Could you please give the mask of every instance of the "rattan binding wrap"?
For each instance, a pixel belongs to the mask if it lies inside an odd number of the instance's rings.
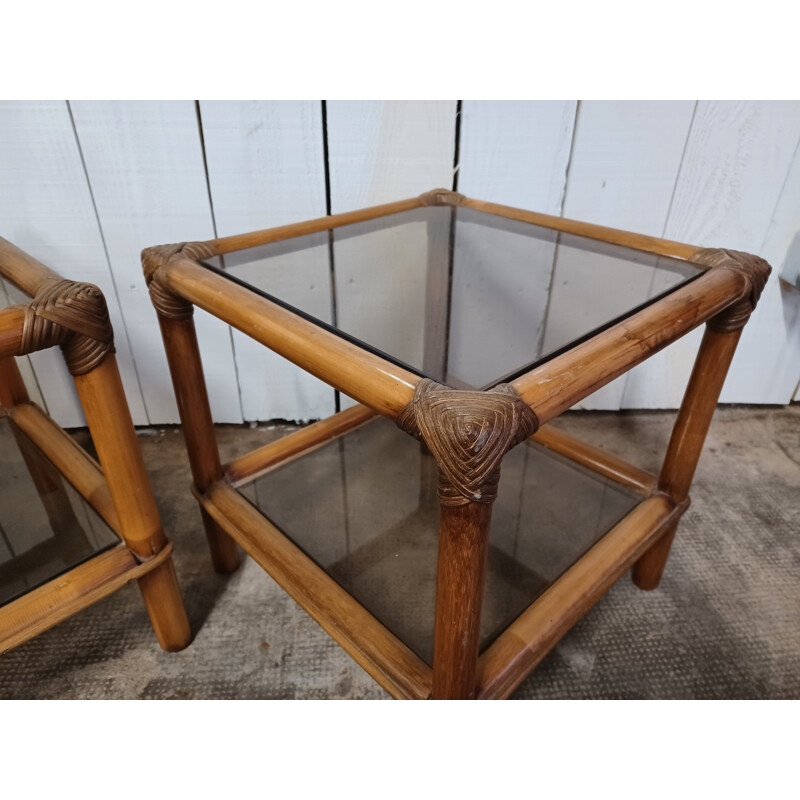
[[[749,288],[745,295],[708,321],[708,328],[720,332],[731,332],[741,329],[747,322],[757,304],[771,271],[770,265],[759,257],[744,252],[724,249],[707,248],[698,250],[689,260],[711,268],[731,270],[743,275],[747,279]]]
[[[461,204],[466,196],[454,191],[445,189],[435,189],[419,195],[422,206],[457,206]]]
[[[407,433],[425,442],[439,466],[439,494],[441,505],[463,505],[470,502],[491,503],[496,499],[502,457],[516,444],[530,437],[538,429],[538,421],[535,414],[510,385],[502,384],[487,391],[472,391],[454,390],[424,378],[416,387],[413,400],[401,410],[396,420],[397,425]]]
[[[68,369],[75,376],[88,373],[100,364],[108,354],[114,352],[113,335],[105,299],[100,289],[92,284],[63,280],[44,283],[26,309],[19,355],[35,352],[57,345],[61,346]]]
[[[160,279],[158,271],[167,261],[176,256],[181,255],[196,261],[215,257],[217,255],[212,245],[206,242],[193,242],[151,247],[142,251],[142,259],[143,269],[153,305],[160,315],[169,319],[180,320],[191,318],[195,309],[191,303],[171,292]]]
[[[192,317],[194,309],[192,304],[169,291],[163,284],[158,275],[158,270],[172,257],[182,251],[185,246],[184,242],[170,245],[151,247],[142,251],[142,264],[152,303],[158,314],[166,318],[176,320],[184,320]]]

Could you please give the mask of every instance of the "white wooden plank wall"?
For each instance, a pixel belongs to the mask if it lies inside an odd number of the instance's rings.
[[[794,400],[800,400],[800,383],[797,379],[797,366],[800,362],[800,231],[797,224],[800,219],[800,143],[798,143],[788,175],[776,207],[761,253],[779,271],[781,276],[790,286],[782,288],[780,310],[776,315],[781,332],[777,339],[777,348],[770,342],[770,350],[775,360],[771,377],[773,381],[780,382],[772,397],[772,402],[786,403],[788,398],[794,394]]]
[[[331,181],[331,212],[338,213],[413,196],[436,187],[450,188],[452,184],[456,125],[456,101],[334,101],[327,104],[328,141]]]
[[[453,180],[457,103],[453,101],[403,102],[336,101],[327,103],[327,126],[332,214],[415,196],[434,187],[451,188]],[[352,334],[379,347],[387,348],[395,357],[412,364],[421,364],[424,339],[424,309],[428,247],[424,221],[397,228],[379,229],[354,239],[334,235],[334,260],[338,323]],[[415,314],[419,324],[409,325],[408,314]],[[341,398],[342,409],[352,404],[346,397]],[[401,307],[404,314],[391,313]]]
[[[85,101],[71,103],[74,119],[118,291],[124,317],[130,333],[150,423],[178,422],[178,416],[156,317],[148,295],[140,264],[140,250],[149,245],[214,238],[214,228],[206,181],[198,122],[193,101],[141,101],[107,102]],[[240,422],[242,418],[229,327],[197,308],[195,320],[213,416],[219,422]]]
[[[505,231],[461,220],[455,236],[455,264],[452,289],[449,372],[470,385],[480,386],[538,357],[543,337],[555,251],[555,235],[542,239],[511,235]],[[573,102],[463,102],[458,187],[464,195],[556,215],[561,215],[577,103]]]
[[[316,101],[274,103],[227,101],[203,102],[201,108],[209,181],[218,236],[224,236],[326,216],[326,196],[321,103]],[[234,329],[233,336],[244,419],[251,420],[322,418],[334,412],[334,390]],[[303,251],[261,260],[254,256],[248,261],[246,275],[237,270],[237,275],[249,279],[252,284],[329,322],[332,309],[327,236],[321,244]]]
[[[581,103],[578,113],[563,211],[565,217],[658,236],[663,232],[694,109],[694,102],[611,102],[593,101]],[[637,266],[609,255],[588,260],[577,248],[560,248],[556,262],[544,343],[545,351],[554,349],[619,315],[624,307],[633,308],[647,298],[654,275],[655,258],[644,258]],[[627,379],[623,376],[584,400],[580,407],[595,409],[619,409]]]
[[[333,213],[408,197],[441,185],[479,198],[698,244],[742,249],[764,255],[776,270],[746,331],[721,398],[726,402],[787,403],[800,382],[800,295],[781,289],[777,273],[794,283],[800,270],[800,102],[464,102],[459,121],[456,101],[329,101],[326,127],[320,101],[201,102],[198,112],[194,102],[32,102],[0,102],[0,233],[70,278],[97,282],[108,298],[126,392],[136,424],[176,423],[177,413],[155,318],[141,274],[139,252],[147,245],[225,235],[302,220]],[[588,269],[568,243],[522,238],[498,263],[492,241],[503,235],[484,226],[464,224],[457,234],[449,366],[454,376],[480,383],[480,365],[513,363],[519,357],[504,332],[522,330],[532,357],[584,332],[632,299],[651,297],[663,288],[651,259],[632,269],[611,256]],[[405,230],[388,228],[357,239],[334,235],[332,262],[325,237],[304,251],[254,259],[247,274],[263,288],[331,321],[413,363],[423,360],[428,231],[422,221]],[[276,418],[307,419],[329,415],[334,406],[332,390],[199,310],[196,319],[214,416],[220,422]],[[698,331],[583,402],[586,408],[674,408],[679,403],[700,335]],[[66,427],[84,424],[72,384],[56,352],[19,360],[29,390]],[[392,327],[390,311],[401,305],[420,325]],[[20,295],[0,284],[0,302],[15,302]],[[454,177],[457,129],[459,134],[458,172]]]
[[[721,102],[699,101],[664,232],[666,238],[709,247],[727,247],[761,254],[800,136],[800,102]],[[752,318],[745,328],[720,401],[753,403],[788,402],[792,391],[782,391],[785,379],[776,372],[786,341],[778,278],[781,265],[775,261],[786,253],[772,254],[774,271]],[[630,373],[623,407],[668,408],[678,406],[702,333],[699,329]],[[800,375],[800,365],[795,364],[794,375]]]
[[[47,102],[0,102],[0,234],[37,258],[70,278],[96,283],[105,294],[115,332],[115,340],[121,375],[130,407],[139,424],[146,423],[140,390],[114,284],[67,104],[61,101]],[[66,426],[82,426],[85,421],[74,386],[59,353],[51,350],[33,354],[30,358],[48,409],[57,421]],[[10,290],[12,302],[24,300],[24,296],[15,290]]]

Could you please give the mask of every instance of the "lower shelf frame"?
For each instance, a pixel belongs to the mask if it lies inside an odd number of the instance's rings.
[[[432,669],[413,652],[294,544],[224,480],[213,484],[202,494],[194,492],[203,509],[313,618],[385,689],[396,699],[428,699],[432,688]]]
[[[430,699],[433,670],[253,506],[225,480],[214,483],[203,493],[193,490],[200,506],[315,620],[379,683],[396,699]],[[567,632],[662,534],[670,530],[690,503],[677,504],[661,493],[646,497],[555,582],[479,655],[478,699],[506,699]]]
[[[664,494],[654,494],[638,505],[616,525],[554,583],[481,653],[478,664],[478,699],[505,699],[513,692],[579,619],[593,607],[612,586],[660,536],[669,532],[689,505],[689,499],[678,505]]]
[[[16,599],[0,607],[0,655],[45,631],[78,612],[111,594],[132,580],[137,580],[166,562],[171,557],[172,547],[170,542],[154,557],[141,563],[133,556],[124,543],[120,543],[86,561]]]
[[[360,404],[236,458],[223,467],[225,478],[203,492],[193,491],[202,508],[394,698],[426,699],[431,696],[433,670],[414,653],[262,514],[237,492],[236,488],[361,426],[377,417],[374,411]],[[677,504],[656,490],[656,476],[547,424],[532,437],[533,441],[604,477],[639,492],[643,500],[560,577],[479,655],[478,699],[506,699],[568,631],[661,535],[673,528],[689,503]]]

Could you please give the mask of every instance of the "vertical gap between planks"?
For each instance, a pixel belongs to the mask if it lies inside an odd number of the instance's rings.
[[[328,216],[332,215],[328,133],[327,124],[327,100],[321,100],[321,113],[324,169],[326,212]],[[331,299],[331,324],[338,329],[338,318],[335,270],[334,229],[328,229],[329,274]],[[334,410],[337,414],[341,409],[341,402],[339,390],[334,389]]]
[[[199,100],[194,100],[195,109],[206,185],[214,238],[218,238],[218,233],[209,173],[202,119],[202,114]],[[237,386],[237,395],[239,400],[241,419],[245,421],[241,386],[235,343],[231,326],[227,326],[233,359],[233,365]],[[219,256],[220,260],[224,269],[224,256]]]
[[[555,278],[558,253],[560,243],[561,233],[557,231],[550,273],[550,280],[548,286],[548,293],[537,349],[537,358],[541,357],[545,334],[548,322]],[[559,216],[563,217],[563,210],[567,194],[577,132],[581,105],[581,101],[577,99],[576,103],[569,151],[559,205]]]
[[[457,216],[457,207],[451,207],[450,212],[450,224],[448,244],[448,280],[446,304],[445,323],[444,361],[442,368],[441,381],[446,384],[448,378],[451,322],[452,312],[452,294],[454,271],[455,247]]]
[[[462,113],[462,100],[458,100],[456,105],[455,128],[454,154],[453,169],[453,174],[452,189],[454,192],[458,190],[458,184],[459,170],[461,125]]]
[[[665,217],[664,223],[661,230],[661,238],[665,237],[675,198],[677,189],[684,166],[686,153],[691,136],[698,106],[699,101],[695,101],[691,118],[681,156],[680,163],[676,176]],[[652,290],[652,282],[651,284],[651,292]]]
[[[199,100],[194,101],[201,151],[202,155],[204,172],[206,183],[208,200],[211,213],[213,236],[218,239],[218,233],[214,208],[213,197],[210,185],[210,181],[204,135],[202,120],[202,114]]]
[[[450,226],[448,244],[448,282],[445,326],[444,361],[440,378],[443,383],[447,383],[449,364],[450,335],[452,307],[452,295],[457,217],[457,207],[451,207]],[[453,170],[452,191],[456,192],[458,188],[462,110],[462,100],[458,100],[456,107],[454,139],[454,149]]]
[[[65,99],[66,106],[82,169],[88,190],[104,253],[108,272],[111,283],[120,312],[119,316],[123,334],[127,342],[134,374],[136,378],[137,386],[142,402],[142,407],[148,425],[151,424],[148,407],[145,402],[142,384],[133,348],[130,344],[130,339],[124,314],[122,312],[123,305],[119,293],[108,250],[106,239],[100,219],[95,197],[85,160],[80,138],[76,126],[70,101]],[[40,387],[40,393],[43,399],[44,397]],[[56,264],[55,269],[59,271]]]

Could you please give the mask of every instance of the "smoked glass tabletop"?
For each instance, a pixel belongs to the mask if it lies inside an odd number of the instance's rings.
[[[118,543],[118,537],[41,452],[8,417],[0,417],[0,605],[7,603]]]
[[[415,373],[458,388],[484,388],[510,380],[700,275],[699,269],[685,262],[612,245],[471,209],[433,206],[420,208],[246,249],[201,263],[208,267]]]
[[[279,529],[424,661],[432,663],[439,516],[435,463],[419,442],[404,434],[389,420],[378,418],[239,487],[239,491]],[[598,540],[643,499],[641,495],[565,459],[530,440],[511,450],[504,459],[497,499],[493,507],[489,539],[488,565],[481,625],[481,650],[485,647]]]

